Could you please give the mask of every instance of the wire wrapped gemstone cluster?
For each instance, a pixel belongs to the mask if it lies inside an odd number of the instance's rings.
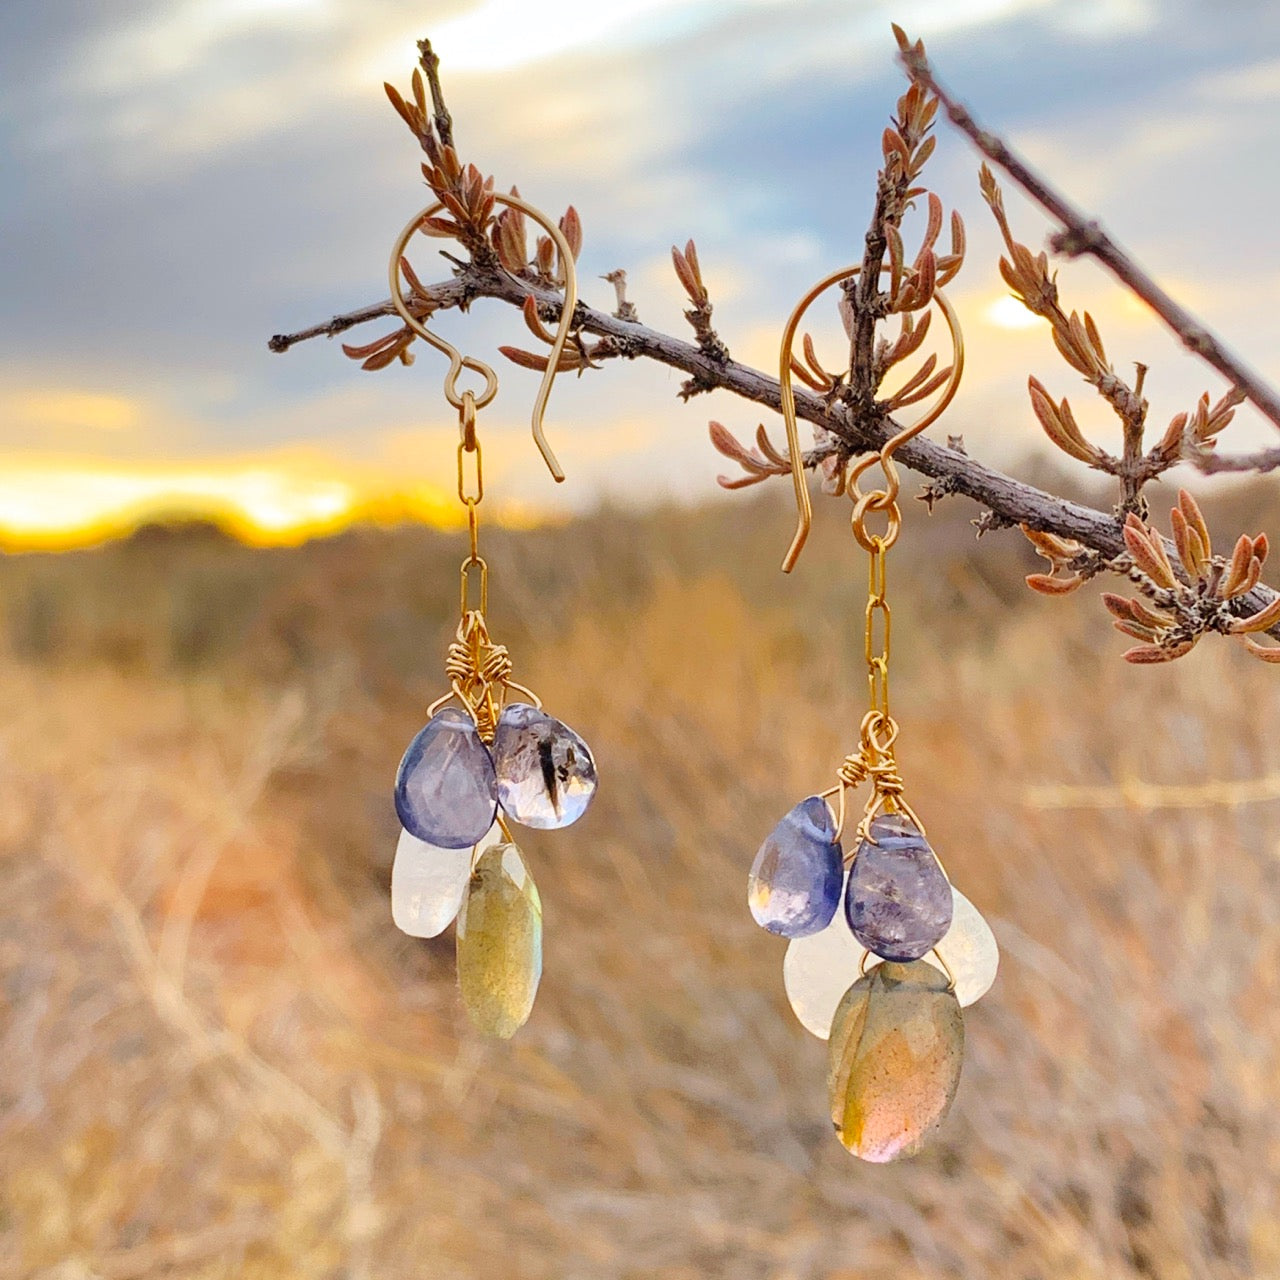
[[[392,872],[392,912],[396,925],[411,936],[434,937],[456,919],[457,969],[463,1004],[479,1030],[508,1039],[530,1016],[542,972],[542,912],[538,890],[509,828],[512,823],[543,830],[568,826],[584,814],[596,790],[596,769],[588,745],[569,727],[543,711],[534,695],[512,681],[506,650],[491,643],[481,614],[472,610],[464,618],[449,657],[452,688],[408,746],[396,776],[393,800],[403,829]],[[532,701],[505,701],[512,689]]]
[[[812,1034],[829,1041],[828,1091],[831,1116],[838,1138],[851,1153],[870,1162],[887,1162],[919,1151],[946,1115],[959,1084],[965,1040],[961,1009],[985,995],[997,976],[998,948],[989,926],[969,900],[951,885],[918,820],[903,798],[890,741],[878,733],[882,720],[873,712],[864,722],[861,752],[843,763],[835,789],[806,798],[785,815],[761,845],[749,876],[748,903],[757,924],[790,940],[783,966],[785,990],[797,1018]],[[848,788],[869,777],[873,788],[847,860],[841,843]],[[839,814],[833,811],[827,797],[839,792]]]

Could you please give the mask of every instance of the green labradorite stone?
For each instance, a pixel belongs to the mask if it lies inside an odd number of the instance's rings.
[[[884,962],[851,986],[838,1007],[831,1027],[828,1084],[832,1118],[839,1140],[854,1155],[869,1162],[884,1163],[917,1153],[944,1119],[957,1090],[963,1060],[964,1032],[959,1002],[940,971],[922,960],[908,963]]]
[[[520,852],[514,844],[498,844],[484,851],[477,861],[457,920],[456,935],[458,976],[463,1002],[474,1024],[486,1034],[509,1039],[530,1017],[542,971],[542,922],[540,897]]]

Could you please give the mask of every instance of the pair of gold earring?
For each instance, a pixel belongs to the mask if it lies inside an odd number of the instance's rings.
[[[877,1163],[917,1152],[946,1115],[959,1081],[965,1039],[961,1011],[991,988],[999,958],[993,934],[969,900],[954,889],[905,793],[895,753],[900,728],[890,712],[891,615],[887,587],[888,554],[902,529],[895,451],[940,416],[954,395],[963,371],[963,340],[955,312],[940,290],[934,292],[954,346],[950,371],[934,405],[916,422],[849,464],[840,484],[853,502],[852,529],[870,564],[864,638],[869,697],[856,749],[838,765],[835,784],[792,807],[762,844],[749,873],[748,902],[757,924],[790,940],[782,971],[790,1003],[805,1028],[829,1042],[829,1098],[835,1130],[848,1151]],[[428,722],[407,747],[396,777],[393,800],[403,829],[392,873],[392,908],[396,925],[413,936],[435,937],[455,920],[458,979],[464,1006],[480,1030],[503,1039],[514,1034],[531,1013],[542,970],[542,922],[538,890],[512,834],[512,823],[541,829],[568,826],[583,815],[597,787],[595,763],[583,738],[545,711],[535,693],[515,681],[509,652],[491,639],[487,625],[488,567],[478,549],[478,509],[485,494],[476,415],[497,395],[498,379],[491,367],[458,351],[425,326],[403,296],[404,252],[442,206],[436,203],[411,220],[394,244],[389,271],[393,305],[410,330],[450,358],[443,394],[458,414],[457,494],[466,511],[470,550],[461,565],[460,622],[445,663],[448,691],[427,709]],[[812,523],[792,385],[792,348],[801,319],[817,297],[859,272],[855,266],[827,275],[800,300],[784,328],[780,357],[781,400],[799,521],[782,569],[793,569]],[[557,482],[565,478],[543,432],[543,416],[570,329],[577,296],[574,255],[558,225],[516,195],[493,198],[539,223],[556,247],[565,299],[531,418],[534,440]],[[851,791],[869,791],[848,854],[842,848]],[[464,368],[484,379],[480,392],[457,389]],[[863,490],[863,478],[878,465],[882,484]]]

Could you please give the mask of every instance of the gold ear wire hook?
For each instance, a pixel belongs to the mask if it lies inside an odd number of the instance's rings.
[[[534,440],[549,470],[557,482],[563,482],[565,475],[545,435],[543,421],[550,393],[567,340],[577,302],[576,268],[572,251],[562,231],[540,211],[517,196],[494,194],[495,201],[515,209],[531,218],[549,234],[558,251],[564,275],[564,299],[557,331],[532,411],[532,432]],[[482,408],[493,400],[498,390],[498,377],[490,366],[473,357],[463,357],[454,346],[427,328],[409,309],[401,290],[400,263],[409,242],[425,220],[444,208],[443,203],[437,202],[414,216],[396,239],[389,262],[389,281],[392,304],[406,325],[418,336],[450,358],[450,367],[445,379],[444,392],[449,404],[461,411],[464,399],[455,386],[461,370],[466,367],[485,379],[485,389],[473,398],[475,408]]]
[[[781,409],[785,424],[797,512],[797,528],[782,564],[782,571],[791,572],[806,542],[812,522],[812,511],[804,470],[802,453],[799,442],[792,374],[792,348],[796,331],[804,314],[813,301],[830,287],[857,273],[861,267],[855,266],[832,273],[812,288],[795,307],[785,326],[781,344],[779,381]]]
[[[810,305],[830,287],[860,273],[862,266],[856,265],[832,273],[810,289],[793,310],[784,329],[780,355],[780,402],[786,430],[797,512],[796,532],[782,563],[783,572],[791,572],[806,542],[812,524],[812,509],[805,478],[792,381],[792,347],[799,324]],[[881,449],[869,451],[854,464],[846,478],[846,485],[856,485],[857,479],[877,460],[883,464],[892,493],[889,502],[897,495],[897,475],[891,456],[902,445],[934,422],[948,406],[956,393],[964,367],[963,336],[955,310],[939,289],[934,291],[933,300],[937,302],[948,325],[954,352],[951,372],[946,387],[936,403],[916,422],[896,433]]]

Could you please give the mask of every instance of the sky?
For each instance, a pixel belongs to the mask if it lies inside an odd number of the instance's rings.
[[[382,298],[390,241],[427,199],[415,143],[382,96],[384,78],[407,89],[420,35],[434,40],[462,156],[554,214],[575,204],[586,232],[579,268],[585,298],[611,310],[612,288],[597,277],[622,266],[644,322],[687,335],[669,247],[695,238],[722,335],[736,358],[772,369],[778,333],[794,299],[821,275],[860,256],[884,125],[903,84],[889,22],[925,39],[940,76],[1263,373],[1280,380],[1277,123],[1280,119],[1280,6],[1264,0],[597,0],[5,0],[0,6],[0,537],[9,546],[66,545],[159,509],[217,516],[256,541],[291,541],[366,513],[452,520],[456,419],[442,399],[443,359],[422,348],[414,365],[365,374],[325,339],[272,355],[267,338]],[[713,498],[724,463],[706,441],[709,416],[749,434],[761,417],[722,393],[679,402],[680,374],[637,361],[558,381],[546,424],[569,480],[557,487],[539,462],[526,428],[536,377],[504,366],[496,345],[522,341],[519,314],[492,302],[440,322],[449,338],[498,366],[503,390],[481,417],[488,510],[512,522],[600,503]],[[1105,445],[1116,438],[1107,416],[1054,353],[1045,327],[1002,298],[996,233],[977,193],[977,158],[962,137],[943,125],[928,180],[969,227],[969,261],[950,291],[964,321],[969,358],[964,388],[936,432],[962,434],[974,455],[1016,466],[1039,442],[1024,385],[1036,373]],[[1094,312],[1116,366],[1146,362],[1153,421],[1160,426],[1221,381],[1188,358],[1098,267],[1073,262],[1059,276],[1066,304]],[[1008,193],[1016,232],[1037,247],[1049,229],[1036,210]],[[448,274],[431,241],[414,254],[424,279]],[[837,363],[842,345],[833,318],[817,320],[820,345]],[[1233,440],[1241,449],[1267,440],[1264,428],[1242,420]]]

